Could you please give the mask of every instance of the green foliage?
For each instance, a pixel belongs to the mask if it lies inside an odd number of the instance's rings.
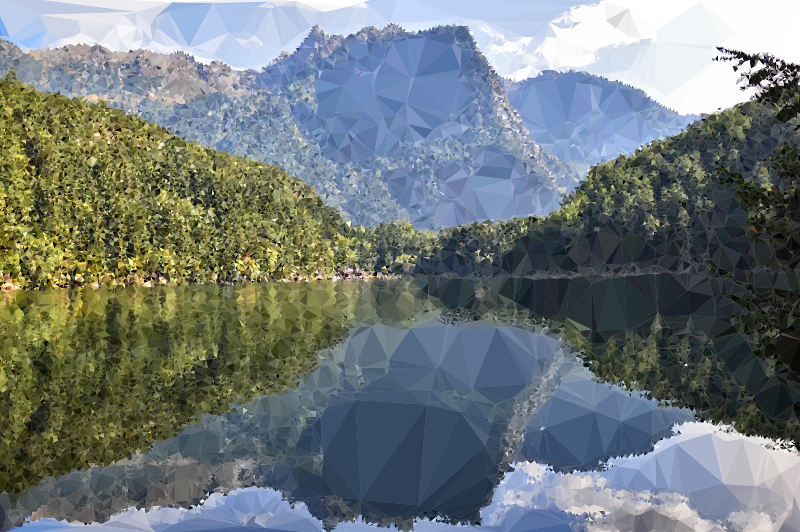
[[[780,382],[792,383],[792,390],[785,390],[780,393],[800,396],[800,322],[800,290],[797,273],[800,262],[800,152],[797,147],[783,145],[772,154],[769,160],[779,179],[776,184],[746,182],[739,174],[726,177],[737,185],[737,196],[749,215],[750,230],[748,235],[752,246],[751,254],[757,268],[749,277],[741,282],[748,291],[736,299],[745,311],[734,319],[734,325],[752,340],[754,353],[766,363],[768,372]],[[797,412],[788,410],[776,399],[776,417],[796,424]]]
[[[437,235],[432,231],[417,231],[410,222],[402,223],[383,224],[373,229],[365,229],[369,233],[370,243],[369,250],[363,250],[370,253],[366,260],[362,259],[361,263],[368,266],[372,271],[390,273],[410,273],[414,265],[423,254],[429,253],[437,239]],[[358,255],[364,258],[364,251]]]
[[[216,281],[281,279],[292,276],[330,275],[335,268],[356,263],[356,244],[365,250],[363,230],[348,228],[335,211],[324,206],[311,188],[277,168],[217,152],[183,140],[156,126],[101,104],[91,105],[36,91],[10,77],[0,83],[0,221],[4,228],[0,237],[0,271],[9,276],[8,282],[26,288],[101,282],[109,286],[139,279],[164,277],[168,280]]]

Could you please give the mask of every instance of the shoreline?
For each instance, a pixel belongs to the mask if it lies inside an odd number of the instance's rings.
[[[332,276],[321,276],[311,277],[298,275],[281,279],[240,279],[229,281],[210,279],[206,281],[199,281],[192,278],[178,277],[172,281],[163,276],[150,275],[141,277],[137,276],[129,277],[123,280],[109,279],[87,283],[80,280],[70,285],[60,285],[56,284],[26,288],[19,285],[15,285],[7,274],[3,277],[0,292],[5,293],[20,291],[68,290],[80,288],[103,289],[101,288],[137,287],[176,286],[182,285],[205,284],[231,285],[250,282],[259,283],[285,283],[321,281],[348,282],[375,280],[386,280],[400,278],[401,274],[386,273],[370,274],[361,269],[346,268],[337,270]]]

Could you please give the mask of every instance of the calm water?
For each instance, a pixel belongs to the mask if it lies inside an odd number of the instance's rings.
[[[16,493],[47,476],[61,474],[93,464],[109,463],[157,441],[171,436],[199,414],[225,412],[233,404],[286,388],[317,365],[319,350],[342,340],[354,320],[409,320],[424,307],[415,285],[396,286],[388,292],[366,283],[278,283],[225,287],[214,285],[125,289],[3,293],[0,302],[0,473],[0,492]]]
[[[211,494],[251,487],[269,488],[302,506],[329,529],[351,518],[408,528],[418,518],[444,518],[453,522],[476,523],[511,460],[536,460],[567,469],[591,467],[608,456],[647,451],[677,422],[693,416],[598,384],[581,359],[554,334],[535,325],[528,310],[509,299],[470,288],[469,314],[420,282],[253,284],[234,287],[198,286],[8,293],[0,308],[2,432],[0,491],[8,492],[2,504],[10,525],[27,516],[100,522],[129,507],[197,506]],[[602,415],[610,424],[602,441],[580,433],[586,421],[573,422],[576,397],[582,397],[582,415],[592,415],[601,402],[626,406]],[[564,438],[563,451],[554,447],[553,438]],[[589,442],[576,449],[568,440]]]

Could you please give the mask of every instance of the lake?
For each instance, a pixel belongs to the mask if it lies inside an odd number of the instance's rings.
[[[591,471],[610,458],[651,452],[679,423],[695,421],[694,411],[649,399],[646,394],[603,383],[590,369],[592,357],[612,334],[627,336],[640,355],[657,344],[636,343],[636,330],[669,329],[689,317],[678,312],[680,296],[669,276],[647,275],[608,280],[492,281],[486,284],[440,279],[377,281],[165,286],[5,293],[0,312],[2,445],[0,449],[2,506],[7,527],[20,524],[28,517],[112,524],[120,512],[159,508],[198,508],[221,495],[255,488],[275,506],[283,500],[309,514],[299,521],[329,530],[348,520],[409,529],[428,520],[477,526],[497,487],[518,461],[544,464],[559,472]],[[725,298],[710,293],[700,304],[706,311],[695,316],[698,331],[724,319]],[[608,315],[595,300],[645,286]],[[556,530],[575,519],[563,513],[551,516]],[[198,520],[190,529],[212,530]],[[240,528],[241,521],[217,529]],[[537,514],[537,524],[551,518]]]

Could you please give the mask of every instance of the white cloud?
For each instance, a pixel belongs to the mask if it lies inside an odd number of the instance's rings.
[[[512,38],[501,44],[502,38],[480,27],[477,40],[500,74],[521,80],[544,70],[583,70],[641,88],[660,102],[683,113],[711,112],[746,100],[752,92],[739,90],[731,64],[711,61],[717,54],[716,45],[752,52],[768,52],[790,61],[800,63],[800,49],[796,45],[796,20],[800,19],[800,2],[781,0],[762,0],[755,10],[752,2],[744,0],[673,0],[661,2],[650,0],[607,0],[598,3],[575,7],[563,16],[551,22],[544,38]]]
[[[744,436],[727,426],[707,423],[686,423],[674,429],[677,435],[657,443],[652,453],[610,460],[606,471],[562,474],[535,462],[516,463],[514,472],[507,473],[495,492],[492,504],[481,512],[484,524],[497,525],[512,508],[554,508],[578,514],[586,512],[592,517],[590,532],[631,530],[630,524],[635,518],[649,512],[657,514],[663,530],[698,530],[722,532],[720,522],[728,525],[728,530],[755,532],[800,531],[800,454],[791,446],[765,438]]]

